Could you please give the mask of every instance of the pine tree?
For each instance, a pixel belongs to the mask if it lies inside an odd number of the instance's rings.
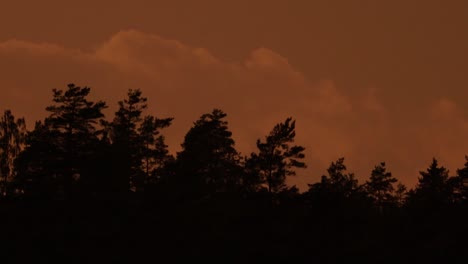
[[[231,136],[233,135],[228,129],[228,122],[224,120],[227,115],[222,110],[214,109],[211,113],[205,114],[200,117],[186,135],[182,146],[183,150],[177,154],[177,176],[180,186],[184,186],[186,192],[193,193],[197,195],[211,194],[215,192],[221,192],[234,191],[238,188],[240,179],[240,168],[239,164],[240,158],[238,153],[234,147],[235,143]]]
[[[130,89],[127,94],[127,98],[118,102],[119,108],[115,115],[114,119],[110,125],[112,127],[111,138],[114,151],[113,151],[115,166],[113,167],[116,178],[118,188],[117,192],[124,193],[130,190],[136,191],[138,179],[144,178],[144,173],[141,168],[142,164],[142,155],[141,151],[143,146],[143,142],[138,133],[138,128],[142,120],[142,113],[147,107],[147,98],[142,96],[142,92],[138,89],[134,90]]]
[[[370,179],[365,183],[365,188],[369,195],[373,200],[376,206],[381,210],[387,205],[391,204],[396,200],[394,195],[395,189],[393,184],[397,182],[397,178],[392,177],[392,173],[387,171],[385,162],[381,162],[379,165],[375,166],[371,173]]]
[[[468,200],[468,156],[465,156],[465,163],[463,168],[459,169],[457,169],[457,176],[456,189],[458,193],[459,197],[460,200],[464,202]]]
[[[168,127],[174,118],[159,119],[153,116],[148,115],[143,117],[143,113],[147,108],[147,98],[142,96],[142,92],[138,89],[134,90],[130,89],[127,94],[127,98],[118,102],[119,108],[115,115],[113,122],[109,125],[111,133],[111,139],[113,147],[113,160],[115,161],[114,172],[116,179],[119,192],[124,192],[131,190],[138,192],[143,191],[145,185],[150,181],[157,181],[159,172],[171,157],[168,152],[164,137],[161,133],[161,129]]]
[[[59,184],[60,177],[64,172],[63,152],[59,148],[54,139],[58,138],[59,134],[57,131],[53,131],[41,121],[37,121],[33,130],[27,133],[25,144],[25,149],[20,154],[15,163],[15,168],[17,175],[15,182],[16,186],[27,196],[46,197],[50,198],[55,196],[59,193],[59,189],[63,188],[63,180]]]
[[[165,128],[171,125],[173,118],[159,119],[153,116],[146,116],[138,130],[140,136],[142,141],[142,156],[143,162],[142,166],[144,171],[145,177],[140,185],[145,185],[149,183],[156,183],[160,180],[162,172],[161,171],[168,161],[172,159],[172,155],[169,155],[168,147],[165,143],[165,138],[161,133],[161,129]]]
[[[354,173],[348,172],[347,167],[344,163],[344,158],[342,157],[334,162],[332,162],[327,170],[327,175],[323,175],[320,182],[313,184],[309,184],[309,189],[304,196],[310,206],[319,208],[325,212],[343,214],[344,211],[347,214],[353,215],[361,213],[370,206],[370,202],[363,187],[359,185]]]
[[[51,115],[45,119],[44,128],[48,130],[53,137],[49,138],[56,150],[61,153],[55,158],[61,159],[62,167],[63,171],[56,171],[57,176],[61,181],[64,188],[64,194],[70,198],[72,194],[75,183],[84,177],[83,170],[92,155],[100,133],[99,127],[99,123],[105,115],[101,112],[107,107],[103,101],[93,102],[87,99],[91,90],[89,87],[80,87],[73,84],[69,84],[66,90],[53,89],[53,100],[54,104],[45,108]]]
[[[420,172],[421,177],[419,177],[417,185],[414,191],[411,195],[411,201],[419,206],[424,208],[433,207],[440,207],[449,204],[453,202],[453,187],[449,180],[449,171],[444,167],[438,165],[438,161],[434,158],[433,158],[432,162],[427,170]]]
[[[295,168],[306,168],[306,164],[301,161],[305,157],[304,153],[305,148],[297,145],[291,145],[294,141],[296,133],[295,132],[295,121],[288,117],[285,122],[277,124],[265,139],[265,141],[257,140],[257,148],[259,149],[259,153],[252,153],[248,162],[255,172],[257,176],[263,184],[266,184],[269,193],[276,193],[286,188],[285,180],[287,176],[296,175]]]
[[[355,177],[354,173],[347,172],[347,168],[344,162],[344,157],[337,159],[337,162],[332,162],[327,171],[329,176],[322,176],[320,184],[322,185],[322,187],[337,195],[345,198],[349,198],[351,196],[357,191],[358,187],[358,182]]]

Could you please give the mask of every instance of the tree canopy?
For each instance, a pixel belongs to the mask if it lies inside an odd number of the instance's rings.
[[[304,147],[297,145],[292,145],[296,136],[295,127],[295,120],[288,118],[285,121],[276,125],[265,139],[265,141],[257,140],[258,153],[252,153],[248,163],[257,175],[259,182],[267,186],[268,192],[275,193],[285,189],[286,185],[285,183],[286,177],[296,175],[295,168],[305,168],[306,164],[302,161],[305,157],[304,151]]]

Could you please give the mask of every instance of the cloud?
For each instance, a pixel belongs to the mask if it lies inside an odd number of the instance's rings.
[[[152,75],[173,70],[179,70],[185,67],[199,67],[208,66],[217,63],[217,59],[206,50],[201,48],[193,48],[174,40],[165,39],[159,36],[147,34],[132,30],[119,32],[115,35],[107,42],[102,45],[96,50],[95,55],[97,58],[115,65],[124,69],[140,71]]]
[[[26,53],[32,55],[45,55],[43,56],[60,54],[65,55],[69,53],[67,50],[57,45],[52,44],[48,43],[34,43],[13,39],[0,43],[0,50],[3,54],[20,53]]]
[[[468,123],[457,105],[449,99],[436,100],[432,106],[421,105],[420,114],[402,113],[382,103],[378,87],[368,89],[366,93],[352,97],[345,95],[333,80],[309,80],[284,57],[272,50],[264,47],[253,50],[242,62],[226,62],[215,56],[207,49],[190,46],[180,42],[152,34],[131,30],[119,32],[90,52],[82,51],[48,43],[37,43],[15,40],[0,43],[0,69],[4,74],[0,81],[1,92],[0,107],[11,108],[17,115],[26,116],[30,128],[34,120],[43,118],[46,114],[44,109],[51,101],[51,88],[65,88],[70,81],[81,86],[93,87],[93,98],[106,100],[111,107],[106,113],[108,118],[112,118],[112,112],[116,110],[116,102],[124,97],[128,88],[140,88],[149,99],[149,113],[162,117],[170,116],[175,117],[174,125],[165,132],[172,151],[178,151],[184,135],[198,117],[216,107],[225,110],[238,148],[244,155],[254,151],[256,139],[264,137],[275,124],[290,116],[297,120],[297,144],[305,145],[309,169],[290,181],[303,188],[309,183],[317,181],[331,161],[345,155],[350,170],[355,171],[362,180],[366,179],[374,165],[384,160],[395,175],[410,185],[416,183],[417,171],[424,169],[432,156],[438,155],[452,167],[462,164],[465,150],[468,146],[462,139],[468,132]]]

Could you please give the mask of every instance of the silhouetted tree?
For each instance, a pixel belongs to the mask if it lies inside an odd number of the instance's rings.
[[[119,108],[111,125],[111,140],[113,144],[114,154],[114,159],[116,162],[114,173],[118,179],[121,191],[129,190],[138,191],[142,191],[147,182],[158,178],[158,171],[160,171],[167,160],[171,159],[164,140],[164,136],[161,134],[160,130],[169,126],[174,118],[159,119],[152,116],[142,116],[144,110],[147,109],[147,98],[142,96],[142,92],[138,89],[134,90],[130,89],[127,94],[127,98],[118,102]]]
[[[30,173],[36,171],[38,177],[41,173],[43,177],[52,178],[57,182],[66,198],[71,198],[75,188],[86,177],[84,168],[88,165],[95,148],[95,144],[98,140],[100,130],[97,128],[99,120],[104,117],[102,110],[107,107],[103,101],[93,102],[87,99],[91,89],[87,87],[82,88],[69,83],[67,90],[53,89],[53,104],[45,109],[50,112],[50,116],[46,118],[44,124],[37,123],[35,129],[31,134],[28,144],[28,148],[21,161],[23,177],[34,176]]]
[[[205,252],[222,256],[233,256],[240,261],[254,259],[287,261],[295,257],[308,258],[313,262],[366,261],[394,262],[400,259],[416,259],[420,262],[450,261],[452,256],[462,259],[468,233],[466,205],[449,206],[455,202],[468,200],[468,155],[464,167],[457,170],[457,177],[449,177],[449,172],[434,159],[426,171],[421,171],[419,181],[414,190],[409,191],[388,172],[384,161],[374,167],[367,182],[360,186],[354,174],[348,171],[343,158],[333,161],[319,182],[309,185],[309,190],[301,195],[297,186],[287,187],[284,181],[299,168],[304,168],[304,148],[293,144],[295,137],[295,122],[290,118],[276,125],[264,140],[257,140],[258,152],[242,159],[237,151],[223,111],[216,109],[201,116],[187,133],[176,159],[169,154],[161,130],[171,125],[172,118],[161,119],[144,114],[147,100],[139,90],[129,90],[126,98],[122,100],[112,122],[102,120],[105,103],[88,101],[90,89],[71,85],[65,90],[54,90],[54,104],[46,108],[51,115],[35,125],[32,131],[26,132],[23,119],[15,119],[9,110],[0,117],[0,195],[15,193],[26,199],[3,199],[0,204],[0,219],[2,246],[2,260],[34,260],[45,252],[52,252],[51,257],[73,256],[77,263],[92,259],[145,260],[154,257],[154,247],[158,248],[159,259],[172,254],[174,244],[177,251],[193,256]],[[40,198],[71,198],[73,194],[87,194],[72,202],[46,201]],[[375,214],[375,207],[384,208],[388,205],[403,207],[386,211],[385,218]],[[192,198],[196,201],[173,202],[172,197]],[[139,234],[155,239],[150,245]],[[133,189],[138,195],[123,195]],[[10,257],[9,252],[19,252]]]
[[[322,175],[320,183],[309,184],[309,189],[306,195],[312,203],[319,203],[326,207],[335,207],[339,208],[347,204],[348,205],[352,203],[359,198],[363,198],[364,194],[358,183],[358,181],[355,177],[354,173],[347,172],[347,168],[344,163],[344,159],[343,157],[334,162],[333,161],[327,170],[328,175]]]
[[[96,142],[101,131],[98,128],[99,123],[105,115],[101,112],[107,107],[103,101],[93,102],[87,99],[91,90],[89,87],[80,87],[73,84],[69,84],[66,90],[61,90],[53,89],[53,101],[55,104],[47,107],[46,110],[52,114],[45,120],[51,130],[57,132],[57,136],[54,140],[59,148],[62,152],[67,172],[62,176],[64,181],[65,195],[70,195],[72,191],[73,182],[78,180],[84,176],[82,169],[90,159],[94,151]]]
[[[408,191],[406,186],[401,183],[398,183],[395,192],[395,199],[396,205],[400,207],[402,206],[406,203],[408,195]]]
[[[457,169],[457,177],[455,185],[456,185],[456,190],[458,193],[458,197],[461,201],[466,202],[468,199],[468,156],[465,156],[465,163],[463,168],[459,169]]]
[[[142,154],[143,142],[138,132],[138,128],[143,119],[141,114],[147,107],[147,98],[142,96],[142,92],[138,89],[134,90],[130,89],[127,94],[127,98],[118,102],[119,108],[115,115],[114,119],[111,124],[112,130],[112,139],[115,164],[114,169],[114,173],[116,177],[117,185],[120,193],[128,191],[131,187],[135,192],[139,181],[144,178],[144,173],[142,170]]]
[[[25,143],[26,147],[20,154],[15,163],[15,167],[17,175],[15,182],[18,188],[27,196],[46,197],[50,198],[56,196],[59,192],[63,194],[63,185],[60,181],[60,176],[65,172],[63,152],[56,143],[55,139],[59,137],[59,131],[51,131],[50,127],[39,121],[37,121],[33,130],[27,133]]]
[[[347,168],[344,162],[344,157],[337,159],[337,162],[332,162],[330,166],[327,170],[329,176],[322,176],[321,183],[331,190],[345,197],[348,197],[352,195],[354,191],[356,191],[358,187],[358,181],[355,177],[354,173],[347,172]]]
[[[398,180],[392,176],[391,172],[388,172],[385,166],[385,162],[382,162],[374,168],[371,173],[369,180],[365,184],[365,188],[369,195],[372,199],[379,210],[383,210],[383,207],[393,204],[395,201],[395,189],[393,184],[397,182]]]
[[[0,118],[0,177],[2,182],[0,192],[1,196],[6,196],[8,192],[8,183],[12,180],[15,175],[14,163],[23,148],[26,134],[26,127],[24,118],[16,119],[10,110],[5,110],[3,114]]]
[[[421,177],[419,177],[418,182],[414,190],[410,196],[411,202],[419,207],[424,208],[434,208],[449,204],[453,202],[453,187],[450,183],[449,178],[449,171],[444,167],[438,165],[438,161],[434,158],[433,158],[432,162],[427,170],[420,172]]]
[[[288,117],[284,122],[276,125],[266,138],[264,142],[257,140],[257,148],[259,149],[259,153],[252,153],[247,163],[249,169],[255,172],[256,176],[262,184],[266,184],[269,193],[276,193],[286,188],[285,181],[287,176],[296,175],[295,168],[306,168],[306,164],[301,161],[305,156],[303,152],[306,148],[296,145],[291,146],[295,138],[295,121]]]
[[[142,164],[145,175],[144,183],[140,184],[141,185],[152,183],[156,183],[161,177],[162,171],[168,161],[172,160],[172,156],[169,154],[168,147],[165,143],[165,137],[162,135],[160,130],[171,125],[173,118],[158,119],[152,116],[146,116],[138,130],[139,134],[141,138],[143,147],[142,152],[143,164]]]
[[[180,185],[185,187],[189,193],[208,194],[218,192],[235,191],[239,185],[241,169],[239,165],[240,157],[234,146],[235,142],[232,138],[232,133],[228,129],[228,122],[224,120],[227,115],[221,110],[215,109],[210,113],[204,114],[195,122],[193,126],[186,135],[182,146],[183,150],[177,154],[177,178]]]

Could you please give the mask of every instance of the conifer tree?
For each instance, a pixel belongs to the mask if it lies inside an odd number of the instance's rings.
[[[234,146],[235,142],[232,138],[232,133],[228,128],[228,122],[224,120],[227,115],[221,109],[215,109],[210,113],[204,114],[195,122],[193,126],[186,135],[182,147],[182,151],[177,154],[178,179],[181,185],[187,187],[186,191],[201,194],[208,194],[218,192],[234,191],[239,186],[240,178],[240,157]]]
[[[306,164],[301,161],[305,157],[304,153],[305,148],[298,145],[293,145],[296,134],[295,129],[295,121],[288,117],[285,121],[276,125],[265,139],[265,141],[257,140],[258,153],[252,153],[248,162],[255,172],[260,181],[265,184],[269,193],[275,193],[285,189],[286,187],[285,181],[287,176],[296,175],[295,168],[305,168]]]

